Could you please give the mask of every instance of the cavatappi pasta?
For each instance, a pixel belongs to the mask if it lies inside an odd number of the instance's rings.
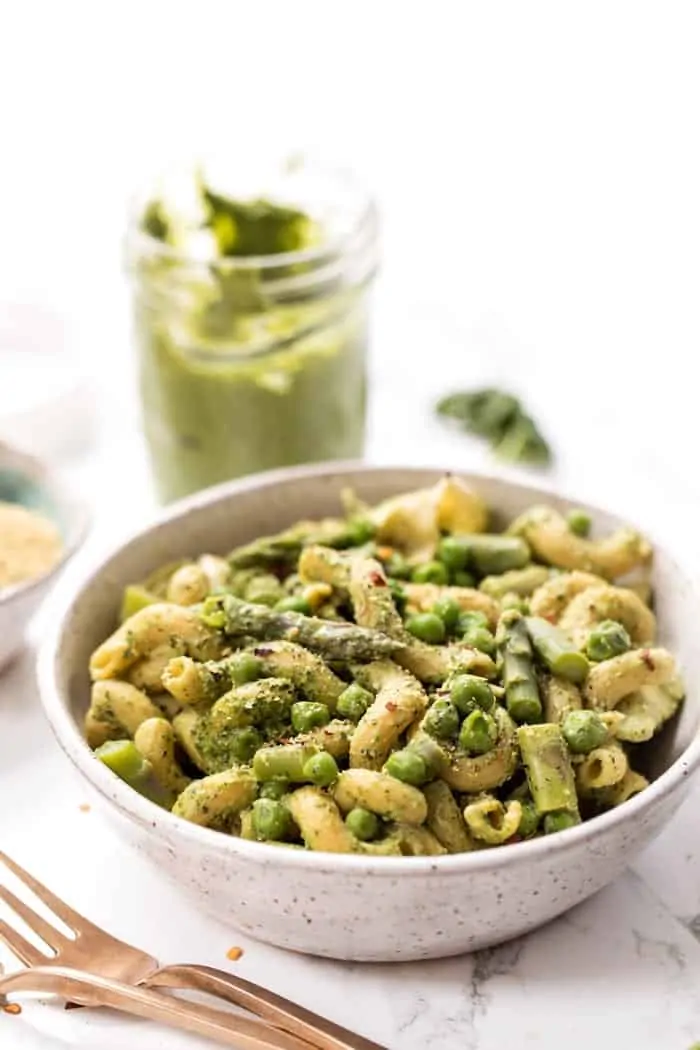
[[[87,741],[104,763],[136,789],[188,821],[248,839],[313,850],[403,856],[457,853],[504,845],[562,830],[626,800],[648,784],[634,767],[639,752],[677,711],[684,694],[674,656],[656,642],[656,619],[647,601],[651,550],[645,538],[630,529],[593,539],[551,507],[536,507],[519,516],[504,532],[487,532],[489,512],[479,494],[449,475],[434,486],[367,507],[345,493],[346,517],[297,523],[277,535],[256,539],[223,558],[209,553],[163,567],[125,590],[120,623],[91,657],[92,701],[84,723]]]

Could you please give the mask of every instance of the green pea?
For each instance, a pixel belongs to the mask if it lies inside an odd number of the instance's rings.
[[[418,786],[426,782],[429,778],[425,761],[418,754],[407,749],[402,749],[390,755],[384,767],[384,771],[395,778],[405,783]]]
[[[290,814],[282,803],[274,799],[268,798],[260,798],[253,803],[252,812],[252,822],[254,830],[258,838],[266,840],[282,840],[289,834],[291,823]]]
[[[443,564],[451,573],[466,569],[468,558],[468,553],[466,547],[460,541],[453,537],[448,536],[442,539],[439,545],[438,552],[438,556]]]
[[[601,718],[595,711],[583,709],[569,711],[562,720],[561,729],[570,751],[577,754],[586,754],[603,744],[608,735],[608,730]]]
[[[496,651],[496,642],[493,634],[488,628],[477,626],[473,626],[464,633],[461,640],[464,644],[490,655],[494,655]]]
[[[394,551],[384,563],[385,571],[388,576],[397,579],[401,579],[408,580],[411,576],[411,567],[405,557],[398,552]]]
[[[308,759],[304,766],[303,771],[304,777],[316,785],[324,787],[333,783],[337,778],[339,774],[339,770],[336,762],[332,755],[326,752],[321,752]]]
[[[307,599],[300,595],[292,595],[284,598],[276,603],[275,608],[280,611],[289,611],[301,613],[305,615],[311,615],[312,609],[310,604]]]
[[[465,588],[474,588],[476,585],[476,579],[472,574],[464,570],[456,570],[450,573],[450,581],[453,585]]]
[[[457,733],[460,721],[458,710],[448,699],[438,699],[430,707],[423,720],[423,728],[432,736],[438,739],[452,739]]]
[[[567,523],[570,531],[574,534],[581,537],[588,537],[592,526],[592,520],[590,515],[586,512],[580,509],[573,509],[567,513]]]
[[[481,754],[488,752],[494,747],[498,734],[497,724],[491,715],[478,709],[469,713],[464,720],[460,729],[459,740],[460,747],[467,752]]]
[[[459,712],[465,716],[478,708],[488,712],[493,708],[495,701],[494,695],[486,680],[477,676],[468,674],[459,674],[450,680],[450,694],[452,702]]]
[[[594,661],[601,661],[610,659],[627,651],[631,648],[631,639],[625,628],[621,623],[611,620],[603,620],[588,635],[585,648],[589,658]]]
[[[454,632],[460,619],[461,609],[458,603],[453,598],[442,598],[435,602],[431,611],[442,619],[446,629],[450,633]]]
[[[233,656],[228,664],[228,671],[233,685],[242,685],[259,679],[263,674],[264,666],[261,660],[251,653],[247,652],[242,652]]]
[[[357,683],[351,683],[339,696],[337,702],[337,713],[355,723],[360,721],[368,708],[373,702],[374,698],[372,693],[365,689]]]
[[[232,732],[229,738],[229,752],[231,756],[236,762],[243,763],[249,762],[256,752],[264,743],[262,735],[255,729],[251,727],[246,727]]]
[[[289,791],[289,781],[283,778],[279,778],[262,783],[259,788],[259,794],[260,798],[271,799],[278,801]]]
[[[521,837],[526,838],[531,837],[538,829],[540,817],[533,802],[528,800],[521,801],[521,817],[518,829],[518,833]]]
[[[439,644],[445,641],[446,635],[445,625],[438,615],[431,613],[421,613],[411,616],[406,622],[406,629],[417,638],[425,642],[432,644]]]
[[[463,634],[476,628],[481,628],[488,629],[489,622],[485,614],[479,611],[465,611],[460,613],[457,628],[457,634]]]
[[[291,720],[294,730],[299,733],[307,732],[314,728],[326,725],[330,720],[330,712],[328,706],[324,703],[309,701],[300,701],[293,704],[291,708]]]
[[[380,826],[379,820],[375,814],[363,808],[358,807],[351,810],[346,816],[345,821],[348,828],[355,837],[361,841],[370,841],[377,837]]]
[[[448,571],[444,564],[438,561],[431,561],[415,567],[412,572],[412,580],[417,583],[431,583],[439,585],[444,585],[448,583]]]
[[[576,825],[580,822],[576,815],[564,810],[546,814],[543,821],[543,829],[546,834],[550,834],[567,829]]]

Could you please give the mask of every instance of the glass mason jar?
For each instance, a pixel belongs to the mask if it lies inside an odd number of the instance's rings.
[[[181,253],[144,229],[142,208],[136,211],[127,236],[127,266],[132,280],[135,339],[137,345],[143,424],[159,499],[167,502],[224,480],[267,469],[308,462],[359,457],[364,453],[369,292],[377,263],[377,215],[374,203],[348,174],[307,164],[250,175],[247,181],[226,180],[226,192],[233,199],[263,199],[293,207],[311,218],[322,232],[318,242],[304,249],[262,256],[228,256],[200,259]]]

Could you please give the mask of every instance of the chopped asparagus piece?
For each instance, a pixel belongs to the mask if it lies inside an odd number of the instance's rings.
[[[176,797],[174,792],[168,790],[156,779],[150,762],[143,758],[133,742],[129,740],[106,741],[93,752],[97,758],[122,780],[144,797],[164,808],[171,809]]]
[[[588,674],[589,664],[585,655],[579,651],[560,628],[539,617],[527,617],[525,622],[533,646],[538,655],[552,673],[580,685]]]
[[[308,780],[304,770],[309,759],[321,753],[321,749],[316,745],[309,743],[300,744],[295,743],[260,748],[256,753],[253,760],[253,771],[257,779],[262,782],[283,779],[296,783],[302,783]]]
[[[564,810],[578,816],[578,804],[574,774],[566,742],[559,726],[551,723],[537,725],[521,725],[518,730],[518,741],[523,761],[525,765],[532,798],[540,815]]]
[[[532,648],[524,619],[521,614],[514,610],[508,610],[501,618],[499,625],[499,640],[503,666],[503,680],[506,691],[506,706],[509,713],[516,722],[538,722],[542,716],[542,708],[537,681],[533,667]]]

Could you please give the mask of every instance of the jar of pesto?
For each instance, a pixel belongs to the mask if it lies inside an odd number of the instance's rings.
[[[132,280],[134,320],[144,429],[158,494],[165,502],[224,480],[267,469],[308,462],[360,457],[364,449],[369,295],[377,260],[377,218],[375,206],[349,175],[299,163],[217,182],[201,173],[171,183],[142,201],[135,211],[127,238],[127,266]]]

